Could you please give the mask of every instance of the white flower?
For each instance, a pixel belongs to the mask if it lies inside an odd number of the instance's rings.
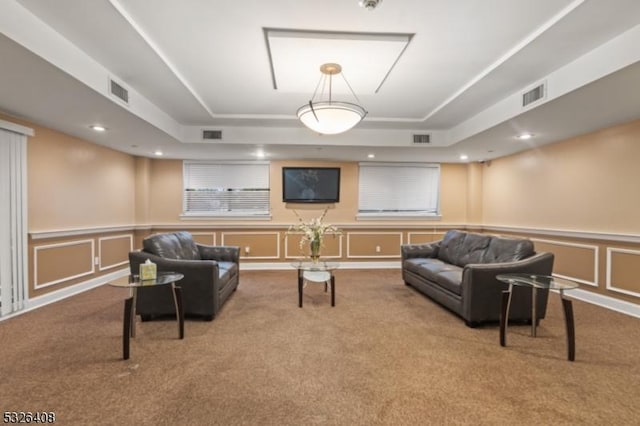
[[[325,234],[339,235],[341,232],[337,227],[322,222],[328,210],[329,209],[325,209],[321,216],[312,219],[308,222],[304,222],[294,209],[294,214],[298,217],[299,223],[295,225],[291,225],[286,234],[303,233],[302,237],[300,241],[300,248],[303,249],[306,244],[312,241],[319,241],[321,245]]]

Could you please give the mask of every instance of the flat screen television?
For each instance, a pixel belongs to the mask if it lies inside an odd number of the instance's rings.
[[[300,203],[332,203],[339,202],[340,174],[340,168],[334,167],[282,167],[283,185],[283,202]]]

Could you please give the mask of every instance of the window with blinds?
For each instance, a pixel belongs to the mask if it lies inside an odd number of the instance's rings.
[[[184,216],[266,216],[270,213],[269,190],[269,162],[253,162],[249,163],[235,162],[196,162],[184,161],[183,166],[183,180],[184,184],[183,203]]]
[[[438,216],[440,166],[436,164],[406,163],[359,163],[359,217],[374,216]]]

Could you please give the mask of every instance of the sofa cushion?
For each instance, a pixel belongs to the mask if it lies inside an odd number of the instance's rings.
[[[482,263],[484,254],[491,241],[492,237],[488,235],[469,233],[465,236],[464,242],[460,248],[460,252],[456,260],[455,264],[461,267],[471,263]]]
[[[143,240],[143,249],[147,252],[165,258],[173,259],[196,260],[200,260],[199,252],[195,243],[188,232],[177,232],[175,233],[157,234],[149,236]]]
[[[461,232],[456,230],[451,230],[446,233],[440,245],[438,253],[438,258],[446,262],[462,267],[470,263],[481,263],[483,258],[484,252],[488,247],[492,237],[487,235]]]
[[[199,250],[192,236],[189,232],[184,231],[174,232],[176,236],[182,247],[182,254],[184,259],[197,260],[201,259]]]
[[[451,292],[459,295],[461,291],[462,268],[455,265],[449,264],[437,259],[432,259],[407,259],[403,264],[404,268],[418,275],[423,278],[436,284]]]
[[[403,263],[403,268],[407,270],[420,275],[421,270],[423,265],[427,263],[435,263],[444,265],[445,263],[438,259],[432,258],[412,258],[406,259]]]
[[[466,233],[455,230],[449,230],[445,235],[442,241],[441,241],[437,256],[441,260],[447,263],[457,265],[461,249],[463,247]]]
[[[462,284],[462,277],[463,269],[461,268],[452,269],[444,270],[435,275],[435,282],[441,287],[457,295],[461,295]]]
[[[488,247],[484,252],[482,263],[498,263],[515,261],[524,259],[535,254],[532,241],[525,239],[511,238],[493,237]]]
[[[232,281],[231,278],[237,274],[238,269],[238,265],[233,262],[222,261],[218,261],[219,279],[220,286],[219,287],[219,291],[221,291]]]

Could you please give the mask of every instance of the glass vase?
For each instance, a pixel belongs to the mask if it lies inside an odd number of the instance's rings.
[[[310,241],[310,256],[313,263],[318,263],[320,256],[320,252],[321,242],[319,239],[315,239]]]

